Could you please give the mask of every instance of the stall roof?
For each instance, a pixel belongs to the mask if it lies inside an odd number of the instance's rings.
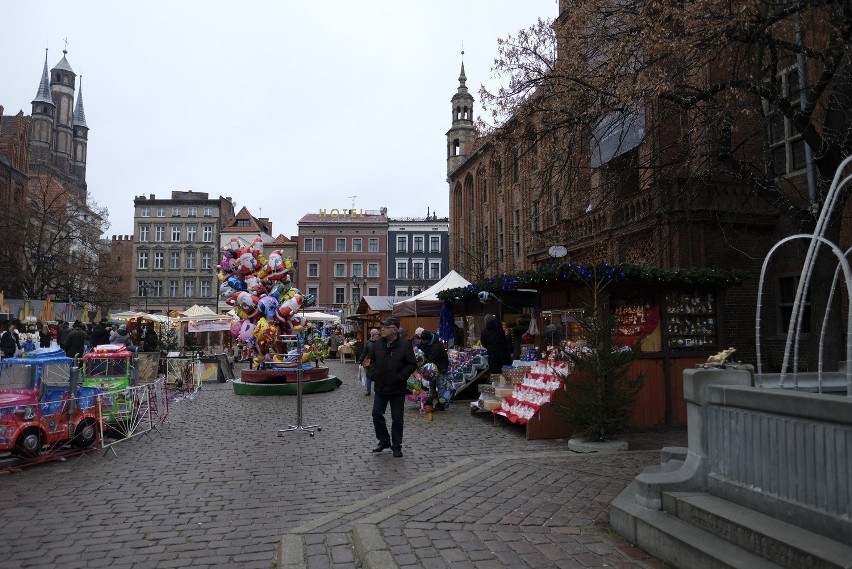
[[[340,322],[340,317],[336,315],[316,311],[314,312],[304,312],[302,315],[307,318],[309,322],[313,320],[314,321]]]
[[[393,316],[427,315],[438,315],[443,302],[438,298],[437,294],[444,290],[466,287],[472,284],[455,271],[451,270],[445,277],[427,289],[417,295],[402,301],[393,303]]]
[[[213,310],[205,306],[201,306],[196,304],[192,306],[186,310],[182,312],[182,316],[189,318],[194,318],[202,316],[208,316],[212,315],[221,316],[216,314]]]
[[[394,301],[396,297],[392,296],[363,296],[360,301],[357,312],[361,314],[369,312],[387,312],[392,311]]]

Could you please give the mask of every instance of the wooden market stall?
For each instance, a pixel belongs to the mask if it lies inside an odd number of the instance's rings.
[[[600,300],[600,309],[613,317],[612,342],[614,346],[635,346],[636,357],[630,366],[630,375],[644,373],[645,380],[631,418],[631,424],[636,427],[686,424],[686,405],[683,397],[682,376],[684,370],[706,361],[709,356],[726,348],[722,308],[727,288],[742,281],[742,273],[703,270],[699,277],[686,271],[640,270],[624,271],[608,283]],[[524,336],[529,348],[543,351],[550,345],[569,345],[578,338],[577,319],[589,306],[588,271],[582,277],[564,270],[554,272],[564,278],[542,277],[533,282],[513,282],[514,288],[495,290],[486,304],[477,301],[477,291],[450,291],[458,309],[478,323],[486,313],[496,314],[505,324],[508,331],[524,316],[535,321],[536,337]],[[529,300],[519,294],[518,287],[535,286],[535,299]],[[522,289],[528,293],[534,289]]]

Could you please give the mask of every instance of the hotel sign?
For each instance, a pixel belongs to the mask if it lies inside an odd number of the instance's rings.
[[[343,209],[331,208],[333,209],[320,209],[318,214],[322,217],[329,217],[338,218],[342,217],[359,218],[363,218],[366,214],[364,210],[350,209],[349,208]]]

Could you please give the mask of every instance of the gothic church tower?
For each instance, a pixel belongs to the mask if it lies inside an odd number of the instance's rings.
[[[63,50],[63,57],[48,74],[46,51],[44,68],[36,97],[32,102],[32,118],[30,139],[31,151],[31,164],[36,170],[49,169],[72,178],[81,188],[85,189],[85,178],[88,132],[82,98],[82,92],[78,93],[75,107],[76,75],[66,58],[67,50]]]
[[[452,126],[446,134],[447,138],[447,174],[451,173],[465,160],[472,150],[476,135],[476,130],[473,123],[473,105],[474,99],[466,86],[466,77],[462,60],[457,93],[451,98],[452,112]]]

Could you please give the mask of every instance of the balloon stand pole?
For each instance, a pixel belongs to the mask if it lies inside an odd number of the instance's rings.
[[[297,334],[294,339],[292,336],[284,336],[285,343],[296,343],[299,362],[296,372],[296,380],[297,390],[296,395],[297,413],[296,424],[292,424],[283,429],[278,429],[278,436],[281,437],[285,433],[302,431],[307,432],[312,438],[314,435],[314,430],[321,431],[320,425],[303,425],[302,407],[303,399],[303,362],[300,362],[304,344],[302,334]]]

